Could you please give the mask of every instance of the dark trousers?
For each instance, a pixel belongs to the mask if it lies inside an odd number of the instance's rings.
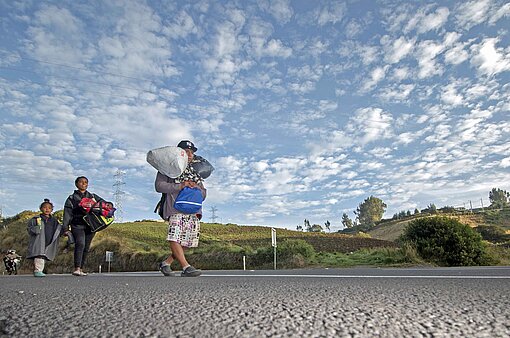
[[[72,226],[71,231],[73,235],[75,240],[74,255],[74,264],[75,268],[83,268],[87,257],[92,240],[96,233],[91,232],[89,228],[85,226]]]

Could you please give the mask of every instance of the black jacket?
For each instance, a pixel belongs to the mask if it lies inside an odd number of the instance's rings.
[[[75,190],[67,199],[64,206],[64,210],[63,225],[64,229],[69,230],[71,225],[78,228],[85,228],[87,225],[83,218],[86,214],[85,209],[78,205],[82,198],[95,198],[96,202],[103,201],[103,199],[97,195],[86,191],[82,194],[79,190]]]

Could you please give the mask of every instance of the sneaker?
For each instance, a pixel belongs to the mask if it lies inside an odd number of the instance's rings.
[[[167,264],[164,265],[162,261],[159,265],[159,271],[165,276],[173,276],[171,268],[171,266]]]
[[[40,271],[36,271],[33,273],[34,277],[44,277],[47,275],[45,274],[44,273]]]
[[[72,272],[72,275],[75,276],[81,276],[81,273],[83,273],[79,270],[74,270],[76,271]]]
[[[86,276],[89,274],[82,272],[84,271],[80,271],[80,276]]]
[[[192,266],[190,266],[186,268],[181,274],[182,277],[197,277],[201,275],[201,270],[197,269],[196,269]]]

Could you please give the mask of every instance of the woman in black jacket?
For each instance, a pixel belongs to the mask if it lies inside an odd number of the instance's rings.
[[[75,269],[72,274],[76,276],[86,276],[87,274],[83,272],[83,268],[94,234],[83,218],[86,214],[85,209],[79,205],[82,198],[92,198],[97,202],[104,200],[97,195],[87,191],[88,185],[88,178],[81,176],[75,179],[75,185],[77,189],[67,199],[64,206],[64,211],[63,226],[65,230],[70,230],[75,239],[74,256],[74,263]]]

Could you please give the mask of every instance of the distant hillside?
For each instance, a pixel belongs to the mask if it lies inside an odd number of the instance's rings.
[[[466,224],[472,227],[485,226],[498,226],[510,232],[510,209],[503,209],[499,210],[481,210],[473,213],[443,214],[437,214],[439,215],[458,219],[461,223]],[[381,222],[367,232],[373,238],[389,241],[395,241],[403,232],[408,223],[413,220],[418,218],[435,216],[436,215],[424,214],[418,214],[399,220],[389,220]]]
[[[115,223],[107,229],[97,234],[94,240],[88,265],[96,267],[104,263],[104,257],[105,251],[113,251],[116,271],[154,270],[158,262],[168,255],[168,244],[165,240],[167,229],[167,223],[152,221],[143,222]],[[199,247],[189,251],[190,261],[200,262],[202,268],[239,268],[242,264],[242,253],[264,248],[271,247],[271,228],[260,226],[241,226],[232,224],[202,223],[201,228],[201,243]],[[277,242],[281,243],[288,239],[301,239],[312,245],[317,252],[328,252],[349,253],[365,248],[390,247],[396,246],[393,242],[377,239],[333,233],[308,233],[277,228]],[[3,255],[7,249],[14,249],[23,256],[27,254],[28,236],[26,230],[27,221],[38,213],[26,211],[13,217],[5,219],[0,230],[0,251]],[[49,264],[53,272],[66,272],[72,270],[72,252],[58,254],[55,263]],[[30,261],[24,259],[23,268],[28,269]],[[66,239],[62,237],[61,248],[63,249]],[[232,262],[231,266],[227,264],[229,254]]]

